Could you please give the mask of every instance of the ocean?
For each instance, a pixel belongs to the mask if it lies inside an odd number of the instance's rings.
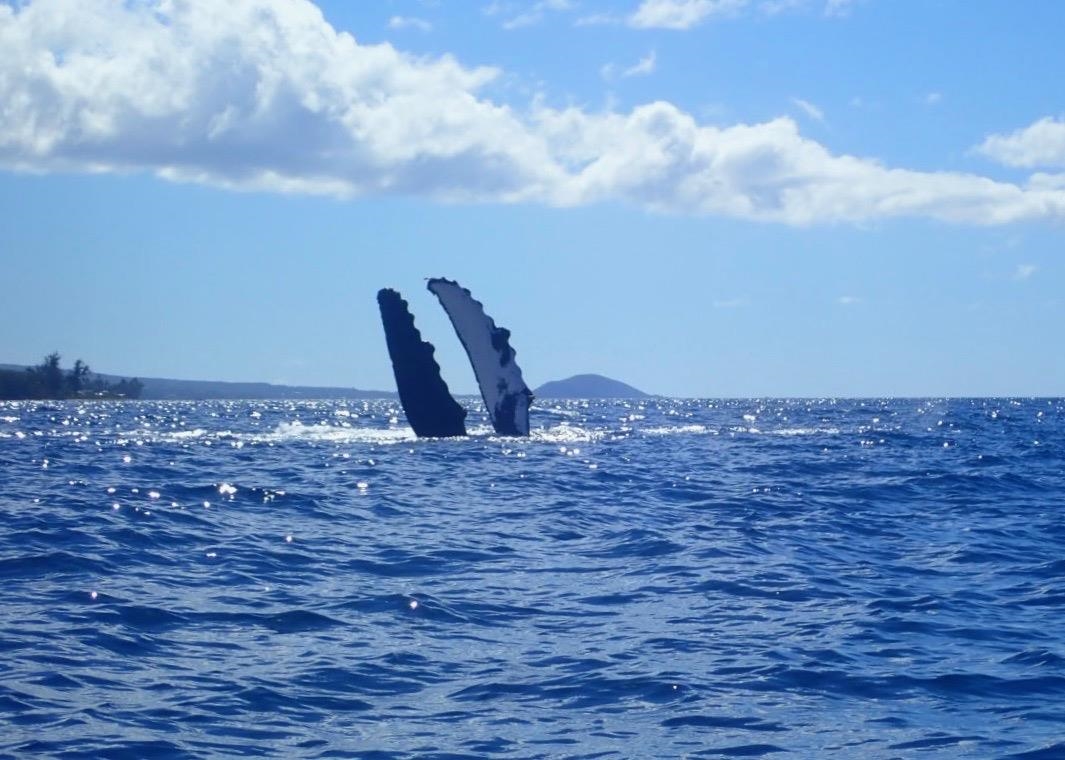
[[[1065,400],[1013,399],[536,401],[530,439],[496,438],[479,404],[468,399],[470,438],[417,441],[391,401],[0,402],[0,756],[78,758],[290,757],[455,758],[837,757],[842,758],[1064,758],[1065,749]]]

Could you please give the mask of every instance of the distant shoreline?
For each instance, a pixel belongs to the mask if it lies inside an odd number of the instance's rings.
[[[139,396],[140,400],[271,400],[301,399],[306,400],[345,399],[353,400],[398,398],[396,391],[369,390],[350,387],[288,385],[263,382],[220,381],[146,377],[136,379],[143,386]],[[650,398],[651,395],[619,381],[596,374],[583,374],[542,384],[535,391],[537,397],[557,399],[578,398]],[[114,374],[93,373],[94,377],[106,383],[119,382],[123,377]],[[25,365],[0,364],[0,370],[21,371],[32,368]],[[454,394],[458,397],[480,398],[479,393]]]
[[[242,382],[174,379],[170,378],[137,378],[143,387],[139,396],[140,400],[203,400],[334,399],[338,398],[352,399],[396,398],[395,392],[338,387],[285,385],[262,382]],[[105,373],[93,373],[94,377],[110,383],[121,381],[121,376]],[[26,365],[0,364],[0,370],[23,371],[32,368]]]
[[[287,385],[261,382],[190,380],[163,378],[139,378],[144,388],[139,400],[318,400],[345,399],[350,400],[399,399],[395,391],[367,390],[348,387]],[[675,397],[643,392],[629,386],[636,394],[603,394],[604,388],[600,385],[598,394],[575,395],[572,386],[561,396],[549,391],[575,378],[563,380],[543,383],[534,390],[537,400],[559,400],[616,398],[630,400],[644,400],[667,397],[722,401],[761,399],[822,401],[833,400],[867,401],[888,399],[913,400],[936,399],[1059,399],[1062,395],[1024,394],[973,395],[969,394],[881,395],[812,395],[691,396]],[[0,370],[23,371],[32,367],[9,363],[0,365]],[[120,381],[124,376],[100,373],[96,377],[112,383]],[[455,398],[480,399],[479,393],[454,393]],[[115,400],[107,397],[83,396],[72,400]],[[574,376],[582,379],[590,376]]]

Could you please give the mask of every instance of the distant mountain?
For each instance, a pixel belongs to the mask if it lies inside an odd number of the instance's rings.
[[[291,386],[259,382],[235,382],[186,380],[162,378],[138,378],[144,386],[140,398],[150,400],[184,400],[239,399],[257,400],[270,399],[343,399],[394,398],[397,394],[390,392],[339,387]],[[119,376],[100,373],[93,374],[109,383],[121,380]],[[0,365],[0,369],[27,369],[21,365]]]
[[[625,383],[595,374],[580,374],[562,380],[547,382],[535,389],[534,393],[539,398],[646,398],[650,395]]]

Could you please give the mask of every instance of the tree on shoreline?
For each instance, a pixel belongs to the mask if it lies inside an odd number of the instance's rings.
[[[57,400],[71,398],[139,399],[144,385],[137,379],[122,379],[116,383],[109,383],[92,373],[88,365],[78,358],[72,370],[65,372],[61,368],[59,352],[53,352],[45,356],[41,364],[27,368],[23,371],[0,369],[0,400],[42,399]]]
[[[68,377],[68,383],[75,396],[82,390],[91,373],[90,367],[80,359],[76,360],[73,370]]]
[[[60,367],[60,356],[57,352],[53,352],[44,358],[42,363],[33,369],[47,398],[60,398],[63,390],[63,373]]]

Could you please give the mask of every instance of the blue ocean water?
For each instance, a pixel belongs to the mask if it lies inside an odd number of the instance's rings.
[[[1065,758],[1065,401],[1058,399],[902,400],[652,400],[645,402],[537,402],[530,440],[493,437],[477,404],[469,402],[474,435],[464,440],[415,440],[394,402],[9,402],[0,404],[0,751],[3,757],[128,758],[243,756],[306,757],[844,757]]]

